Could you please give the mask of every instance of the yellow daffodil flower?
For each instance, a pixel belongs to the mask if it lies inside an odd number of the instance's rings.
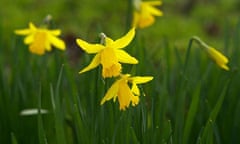
[[[216,64],[220,67],[228,71],[229,69],[228,65],[227,67],[228,60],[226,56],[225,56],[221,53],[215,49],[211,47],[208,47],[206,50],[209,55],[213,61],[215,61]]]
[[[135,27],[143,28],[147,27],[151,25],[155,22],[155,20],[154,16],[161,16],[164,14],[160,10],[154,7],[155,6],[159,6],[163,3],[160,1],[146,1],[144,2],[140,0],[133,0],[133,4],[135,9],[134,8],[133,16],[133,20],[132,25]]]
[[[229,67],[227,65],[228,62],[228,58],[222,54],[222,53],[218,51],[214,48],[209,46],[200,39],[200,38],[196,36],[195,35],[192,39],[196,41],[198,44],[202,46],[209,56],[217,65],[223,69],[228,71],[229,69]]]
[[[30,52],[31,52],[35,54],[42,55],[45,53],[45,50],[50,51],[51,51],[52,47],[50,46],[52,45],[61,50],[65,50],[65,45],[64,41],[56,37],[59,36],[61,33],[61,31],[57,29],[55,30],[49,30],[45,28],[38,28],[31,22],[29,23],[29,27],[28,29],[16,30],[15,31],[16,34],[21,35],[26,35],[26,38],[24,39],[24,43],[30,46],[29,47]]]
[[[103,34],[102,35],[102,43],[100,44],[91,44],[81,39],[77,39],[76,41],[79,46],[86,52],[90,54],[92,54],[96,53],[92,61],[89,65],[78,73],[82,73],[90,70],[96,67],[100,64],[102,65],[102,75],[104,78],[109,77],[118,76],[121,72],[121,68],[122,70],[121,64],[118,62],[132,64],[137,64],[138,60],[131,56],[123,50],[121,49],[125,47],[131,42],[135,35],[135,28],[132,28],[126,35],[121,38],[114,41],[111,38],[107,37]]]
[[[104,97],[101,101],[101,105],[105,103],[107,101],[113,98],[114,103],[115,102],[117,97],[120,105],[120,110],[125,110],[128,106],[129,108],[129,104],[132,103],[132,106],[136,106],[139,102],[140,91],[137,85],[138,84],[146,83],[147,82],[152,80],[154,78],[150,76],[139,77],[141,76],[131,77],[130,78],[130,74],[126,74],[124,75],[120,75],[120,79],[117,80],[109,89]],[[129,83],[131,83],[131,88],[130,90]]]

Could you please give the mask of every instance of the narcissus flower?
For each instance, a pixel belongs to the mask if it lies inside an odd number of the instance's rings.
[[[155,22],[155,17],[153,16],[161,16],[164,14],[160,10],[154,7],[155,6],[159,6],[163,3],[160,1],[146,1],[144,2],[140,0],[133,0],[134,9],[133,16],[133,20],[132,25],[135,27],[143,28],[147,27],[151,25]]]
[[[211,47],[207,47],[209,48],[206,48],[206,51],[209,55],[212,60],[215,61],[216,64],[220,67],[228,71],[229,69],[228,65],[227,67],[228,60],[226,56],[225,56],[221,53],[215,49]]]
[[[24,39],[24,43],[30,46],[29,47],[30,52],[35,53],[33,54],[43,55],[45,52],[45,50],[50,51],[51,51],[52,47],[50,46],[52,45],[61,50],[65,50],[65,45],[64,41],[58,38],[57,35],[58,37],[61,33],[62,32],[58,29],[53,30],[49,30],[46,28],[38,28],[31,22],[29,23],[29,27],[28,29],[16,30],[15,31],[16,34],[21,35],[26,35],[26,38]]]
[[[78,73],[82,73],[90,70],[95,68],[96,67],[100,64],[102,65],[102,75],[104,78],[109,77],[113,77],[117,76],[121,73],[122,67],[120,63],[137,64],[138,60],[131,56],[126,52],[121,49],[125,47],[131,42],[135,35],[135,28],[132,28],[126,35],[119,39],[115,40],[115,41],[108,37],[107,38],[104,34],[100,35],[102,36],[102,43],[100,44],[91,44],[81,39],[77,39],[76,41],[79,46],[86,52],[90,54],[92,54],[96,53],[96,54],[90,64]]]
[[[109,89],[104,97],[101,101],[101,105],[105,103],[107,101],[111,99],[115,102],[117,97],[120,105],[120,110],[125,110],[128,106],[129,108],[129,106],[131,102],[132,106],[136,106],[139,102],[140,91],[137,85],[138,84],[140,84],[145,83],[150,81],[154,78],[150,76],[139,77],[141,76],[139,76],[131,77],[130,74],[126,74],[124,75],[120,75],[120,77]],[[131,84],[131,88],[130,89],[129,84]]]
[[[222,54],[222,53],[218,51],[214,48],[210,46],[209,46],[205,43],[198,37],[194,36],[192,39],[196,41],[199,45],[201,45],[204,50],[206,51],[209,56],[217,65],[223,69],[228,71],[229,69],[228,65],[227,67],[228,59],[228,58]]]

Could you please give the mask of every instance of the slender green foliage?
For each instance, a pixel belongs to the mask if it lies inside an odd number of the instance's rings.
[[[62,112],[63,112],[60,95],[59,90],[60,92],[60,85],[62,77],[63,67],[64,66],[62,66],[60,71],[56,87],[55,92],[54,94],[53,86],[51,84],[50,88],[51,92],[52,105],[55,119],[55,123],[56,133],[57,143],[62,144],[66,144],[66,140],[64,126],[65,128],[64,121],[64,116]]]
[[[44,125],[43,123],[42,116],[41,112],[40,112],[42,108],[41,105],[42,105],[41,103],[42,99],[41,101],[41,96],[42,92],[41,85],[40,86],[39,94],[38,98],[39,96],[38,101],[38,132],[39,144],[47,144],[46,134],[45,133],[43,125]]]
[[[200,94],[201,86],[201,82],[197,87],[196,85],[196,89],[192,96],[192,99],[191,104],[189,108],[188,115],[186,119],[184,128],[183,133],[183,142],[181,143],[188,143],[188,138],[189,140],[190,134],[192,129],[191,129],[193,126],[194,119],[197,113],[197,111],[199,104]]]

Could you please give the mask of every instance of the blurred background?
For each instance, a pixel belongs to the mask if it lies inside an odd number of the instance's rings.
[[[46,15],[52,15],[54,24],[63,31],[63,34],[73,34],[79,37],[88,37],[102,31],[113,37],[123,33],[126,31],[126,21],[129,15],[128,6],[129,0],[123,0],[114,1],[106,0],[97,1],[81,0],[50,0],[52,1],[44,0],[0,0],[1,7],[0,11],[1,17],[1,31],[6,35],[2,38],[9,40],[13,30],[26,27],[30,21],[31,21],[37,25],[41,24]],[[224,28],[226,25],[230,27],[236,24],[238,20],[240,11],[240,2],[236,0],[164,0],[161,8],[164,13],[164,17],[158,17],[153,27],[150,27],[143,31],[148,31],[148,35],[146,36],[154,40],[158,39],[162,36],[166,36],[177,43],[187,39],[193,35],[198,35],[201,37],[212,38],[217,39],[223,37]]]

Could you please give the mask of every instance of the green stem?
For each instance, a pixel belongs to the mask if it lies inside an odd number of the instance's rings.
[[[190,39],[194,40],[200,45],[205,48],[209,48],[209,46],[205,43],[198,37],[196,36],[194,36]]]
[[[190,55],[190,53],[192,45],[194,39],[192,37],[189,42],[189,43],[186,56],[185,59],[183,72],[183,76],[185,74],[188,63]]]
[[[131,28],[132,24],[132,16],[133,10],[132,6],[133,0],[127,0],[127,12],[126,16],[127,14],[126,21],[126,31],[127,31]]]

